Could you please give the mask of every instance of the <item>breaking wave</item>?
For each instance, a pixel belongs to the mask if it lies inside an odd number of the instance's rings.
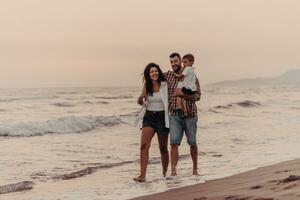
[[[117,163],[101,164],[97,166],[89,167],[73,172],[64,174],[54,177],[54,179],[58,179],[67,180],[76,178],[84,176],[95,172],[100,169],[104,169],[121,166],[127,164],[133,163],[135,161],[125,161]]]
[[[135,97],[131,95],[121,95],[119,96],[96,96],[93,98],[100,99],[110,100],[115,99],[129,99]]]
[[[31,181],[24,181],[22,182],[11,184],[0,186],[0,194],[2,194],[16,192],[27,190],[29,190],[33,188],[34,183]]]
[[[232,103],[225,105],[220,105],[213,107],[216,109],[230,109],[234,107],[234,106],[245,107],[254,107],[261,106],[261,103],[248,100],[246,100],[244,101]]]
[[[65,117],[61,117],[56,119],[46,121],[38,122],[30,122],[8,123],[0,123],[0,136],[31,136],[48,134],[55,133],[61,134],[86,132],[94,129],[98,127],[112,127],[124,123],[119,117],[115,116],[69,116]]]
[[[53,103],[52,105],[60,107],[74,107],[75,105],[75,104],[67,102],[56,102],[58,103]]]

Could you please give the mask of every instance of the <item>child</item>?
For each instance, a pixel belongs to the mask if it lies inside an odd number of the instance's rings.
[[[176,74],[176,77],[179,78],[180,82],[178,83],[177,90],[181,90],[181,92],[187,95],[194,95],[196,90],[196,86],[195,82],[196,80],[196,76],[194,71],[194,67],[192,67],[194,63],[194,56],[191,54],[185,54],[182,59],[184,68],[182,74]],[[181,97],[177,97],[176,99],[177,109],[178,107],[180,113],[185,117],[187,116],[187,108],[185,99]]]

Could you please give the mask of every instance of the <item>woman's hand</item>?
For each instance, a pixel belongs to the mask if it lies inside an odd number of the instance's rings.
[[[138,96],[137,103],[142,106],[147,106],[148,104],[148,103],[145,96],[140,96],[139,98]]]
[[[137,103],[142,106],[144,102],[143,98],[144,99],[143,95],[142,97],[141,95],[139,98],[138,96]]]

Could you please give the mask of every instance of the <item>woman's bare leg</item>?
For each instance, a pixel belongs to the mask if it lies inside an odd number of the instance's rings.
[[[168,169],[169,160],[168,143],[168,133],[157,133],[158,137],[159,147],[161,155],[161,159],[163,172],[163,176],[165,177]]]
[[[134,178],[134,180],[139,182],[143,182],[145,181],[147,165],[148,165],[149,151],[149,150],[151,143],[152,138],[154,135],[154,129],[150,127],[144,127],[142,130],[141,137],[140,156],[140,176]]]

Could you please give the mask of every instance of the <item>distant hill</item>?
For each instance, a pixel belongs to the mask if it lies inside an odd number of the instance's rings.
[[[211,85],[252,85],[271,84],[300,84],[300,69],[296,69],[298,70],[292,70],[288,71],[281,75],[277,77],[273,78],[255,78],[249,79],[231,80],[218,82],[210,84]]]

